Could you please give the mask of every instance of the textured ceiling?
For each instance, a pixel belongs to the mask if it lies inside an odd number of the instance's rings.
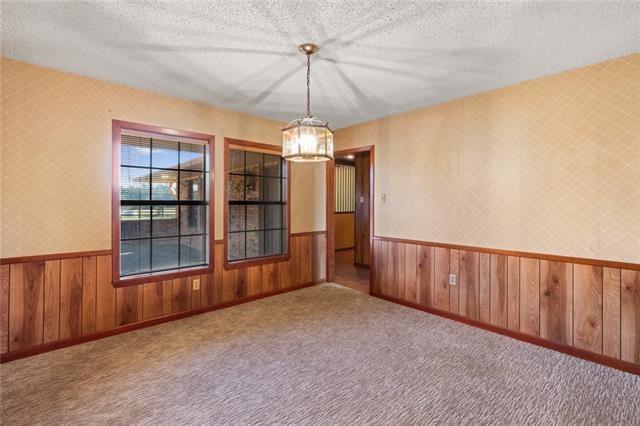
[[[330,2],[289,0],[276,2],[230,0],[205,2],[22,2],[2,1],[2,56],[284,121],[296,118],[304,111],[304,57],[295,50],[301,42],[314,41],[322,48],[312,61],[312,112],[336,128],[505,86],[533,78],[640,51],[640,2],[512,2],[508,3],[482,2],[334,1]]]

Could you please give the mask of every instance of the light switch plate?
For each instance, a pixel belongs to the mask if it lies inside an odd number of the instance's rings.
[[[456,274],[449,274],[449,284],[453,286],[457,285],[456,284],[457,279]]]
[[[194,290],[199,290],[200,288],[200,279],[193,279],[192,283],[193,289]]]

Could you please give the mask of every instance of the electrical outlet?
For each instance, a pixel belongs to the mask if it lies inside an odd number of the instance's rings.
[[[449,283],[451,286],[455,286],[456,284],[456,274],[449,274]]]
[[[194,290],[199,290],[200,288],[200,279],[193,279],[192,283],[193,289]]]

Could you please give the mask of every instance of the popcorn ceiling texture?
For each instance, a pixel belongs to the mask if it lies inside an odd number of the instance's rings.
[[[640,263],[640,53],[471,97],[338,130],[335,137],[337,149],[375,144],[375,234],[382,236]],[[381,202],[382,194],[386,194],[386,203]]]
[[[312,63],[312,111],[336,128],[436,104],[630,54],[640,51],[640,1],[543,1],[299,0],[258,1],[254,0],[159,1],[4,1],[0,2],[3,18],[0,39],[5,57],[266,117],[287,122],[304,112],[305,59],[295,47],[308,40],[321,46]]]
[[[215,135],[215,237],[222,238],[223,142],[224,136],[280,145],[280,123],[236,112],[187,101],[1,58],[1,143],[1,257],[8,257],[107,249],[111,248],[111,120],[116,119],[137,122]],[[294,165],[292,184],[292,233],[324,229],[324,190],[324,165]]]

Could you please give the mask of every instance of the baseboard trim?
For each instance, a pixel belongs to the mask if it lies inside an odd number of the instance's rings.
[[[371,293],[371,295],[378,298],[445,318],[476,327],[531,344],[549,349],[619,370],[636,375],[640,375],[640,365],[636,364],[569,346],[553,342],[534,336],[505,329],[444,311],[435,308],[427,307],[411,302],[378,293]]]
[[[142,321],[87,335],[64,339],[35,346],[11,352],[4,353],[0,355],[0,364],[48,352],[53,351],[112,336],[177,320],[237,305],[242,304],[277,295],[313,286],[327,281],[325,280],[318,280],[287,288],[274,290],[269,292],[245,297],[241,299],[225,302],[214,305],[191,310]]]

